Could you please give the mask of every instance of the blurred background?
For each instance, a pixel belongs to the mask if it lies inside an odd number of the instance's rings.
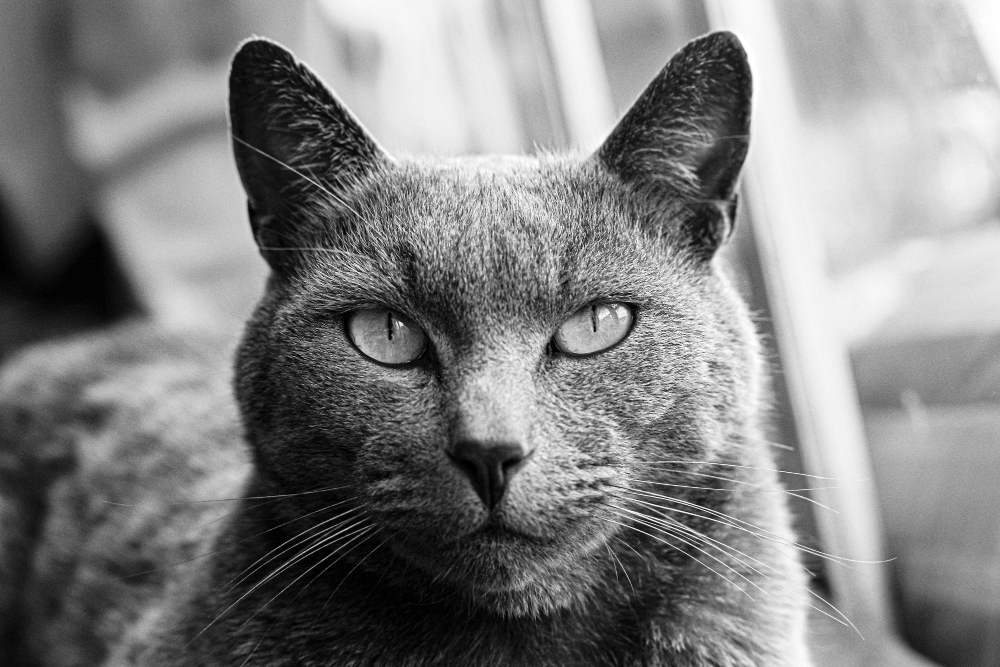
[[[103,326],[127,316],[150,316],[171,327],[208,326],[236,330],[261,292],[266,271],[249,234],[244,199],[230,155],[225,103],[228,60],[241,39],[256,33],[282,41],[316,69],[389,151],[397,154],[530,153],[538,148],[591,150],[681,44],[715,27],[731,27],[744,39],[755,72],[755,130],[746,178],[751,189],[737,240],[729,250],[736,279],[755,309],[779,374],[774,439],[788,469],[815,472],[817,460],[847,457],[835,438],[818,441],[806,424],[809,409],[857,427],[864,451],[849,455],[870,473],[872,503],[859,491],[860,512],[876,517],[856,530],[892,559],[883,569],[891,624],[910,645],[943,666],[1000,666],[1000,89],[1000,3],[995,0],[388,0],[38,0],[0,0],[0,358],[30,341]],[[795,500],[801,526],[813,544],[831,550],[855,524],[825,520],[813,502]],[[810,381],[838,394],[828,409],[789,369],[808,366],[814,354],[842,363],[848,387],[819,372]],[[818,591],[837,600],[839,575],[818,561],[809,563]],[[807,310],[823,342],[818,348],[795,331]]]

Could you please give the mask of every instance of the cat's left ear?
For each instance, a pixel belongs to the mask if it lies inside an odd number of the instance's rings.
[[[271,41],[259,38],[246,41],[234,56],[230,76],[230,123],[236,164],[247,196],[252,231],[262,254],[276,271],[294,260],[295,248],[305,243],[308,220],[300,214],[313,202],[323,199],[331,210],[348,211],[360,185],[392,160],[358,121],[312,71],[285,48]]]
[[[737,37],[730,32],[716,32],[690,42],[677,53],[641,95],[598,150],[595,156],[603,166],[632,187],[655,208],[664,208],[669,201],[678,201],[690,215],[679,215],[680,236],[698,256],[709,258],[731,234],[735,220],[737,180],[747,152],[751,105],[751,75],[746,55]],[[657,224],[672,224],[678,221],[658,220]]]

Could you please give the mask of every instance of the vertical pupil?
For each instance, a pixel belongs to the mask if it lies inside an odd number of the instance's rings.
[[[593,332],[596,333],[598,327],[597,306],[593,304],[590,309],[591,320],[592,328]]]
[[[387,330],[388,340],[393,340],[393,317],[391,311],[387,311],[386,322],[387,326]]]

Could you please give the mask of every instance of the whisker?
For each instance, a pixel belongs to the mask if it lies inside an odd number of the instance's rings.
[[[614,570],[615,575],[616,579],[616,584],[619,580],[618,581],[617,565]],[[605,540],[605,545],[608,549],[609,555],[611,555],[614,560],[614,557],[607,544]]]
[[[303,635],[303,639],[299,644],[296,653],[294,664],[297,664],[298,657],[313,629],[322,616],[333,597],[353,571],[366,559],[373,553],[386,544],[388,538],[380,543],[360,560],[355,565],[344,577],[338,585],[330,594],[325,601],[313,621]],[[305,586],[307,587],[313,583],[316,579],[324,574],[333,564],[331,564]],[[386,573],[384,571],[376,584],[376,588]]]
[[[663,509],[658,506],[647,503],[640,503],[644,506],[648,507],[658,514],[662,518],[661,520],[678,529],[684,530],[696,535],[701,539],[710,541],[717,544],[725,544],[720,541],[709,537],[700,531],[690,526],[684,524],[675,518],[665,513]],[[761,561],[740,551],[729,545],[725,546],[750,559],[759,564],[764,565]],[[631,502],[642,502],[630,499],[622,499]],[[653,516],[648,518],[656,520]]]
[[[134,577],[161,571],[195,561],[213,554],[225,551],[232,546],[225,546],[205,552],[193,557],[160,567],[122,576],[120,580],[126,580]],[[235,544],[240,544],[305,518],[311,515],[331,509],[346,502],[350,502],[354,498],[351,498],[307,513],[298,517],[288,520],[247,537],[238,540]],[[244,511],[262,506],[270,503],[261,503],[247,507],[228,513],[219,519],[215,519],[199,526],[201,528]]]
[[[240,667],[245,667],[245,666],[253,656],[256,652],[260,645],[266,637],[268,633],[277,621],[279,619],[275,618],[268,627],[262,634],[260,638],[251,651],[245,659],[240,665]]]
[[[661,514],[664,520],[674,529],[682,531],[701,541],[707,546],[711,546],[735,559],[743,566],[774,583],[784,591],[789,592],[788,588],[779,580],[773,578],[742,559],[741,556],[779,575],[780,573],[776,568],[730,545],[710,537],[692,527],[688,526],[668,516]],[[806,592],[833,610],[840,618],[836,617],[807,601],[806,603],[809,607],[836,622],[846,627],[850,627],[863,637],[858,629],[849,618],[840,609],[817,593],[806,588]],[[796,562],[796,566],[802,566]],[[648,518],[655,520],[652,516]]]
[[[328,603],[351,574],[373,553],[384,545],[387,540],[384,540],[374,548],[367,554],[359,560],[355,564],[344,576],[328,597],[327,602]],[[307,587],[332,567],[338,561],[334,561],[320,572],[320,574],[309,582],[306,587]],[[378,533],[376,528],[376,532],[370,535],[356,545],[351,549],[355,548],[371,537]],[[325,609],[326,602],[321,610]]]
[[[813,610],[846,627],[850,627],[863,639],[865,638],[847,615],[831,602],[806,586],[805,592],[833,610],[837,616],[830,613],[808,601],[805,603]],[[709,544],[722,552],[735,552],[759,564],[763,567],[770,570],[776,574],[780,574],[777,569],[750,556],[730,545],[708,537],[693,528],[680,524],[686,531],[690,531],[713,544]],[[782,591],[791,592],[781,581],[767,575],[748,563],[730,553],[730,556],[736,558],[743,565],[776,584]],[[795,564],[805,569],[799,562]]]
[[[795,447],[759,436],[752,436],[748,438],[749,441],[777,448],[786,451],[792,452],[797,451]],[[763,323],[770,321],[770,318],[758,313],[755,313],[750,316],[754,321]]]
[[[684,537],[670,525],[665,522],[659,522],[664,525],[658,525],[647,515],[624,508],[616,508],[620,511],[639,518],[632,520],[638,520],[641,524],[653,529],[658,529],[667,533],[715,561],[751,585],[770,597],[773,597],[757,583],[752,581],[748,577],[720,559]],[[619,513],[619,517],[626,518],[625,516]],[[741,591],[747,593],[742,588],[738,586]]]
[[[836,489],[841,487],[808,487],[800,489],[786,489],[782,488],[772,489],[762,488],[762,485],[742,480],[738,480],[706,473],[677,471],[685,475],[695,475],[733,483],[761,488],[762,492],[771,493],[783,493],[810,503],[834,513],[839,513],[839,511],[810,497],[800,495],[795,491],[808,491]],[[645,480],[633,480],[647,484],[677,488],[685,488],[695,490],[702,490],[718,492],[730,492],[730,490],[710,487],[689,486],[657,481]]]
[[[745,480],[739,480],[715,474],[695,471],[688,471],[672,469],[667,472],[676,472],[685,476],[694,476],[718,480],[730,483],[758,488],[762,488],[762,485],[758,483]],[[655,482],[647,482],[650,483],[657,483]]]
[[[599,517],[600,520],[626,528],[646,535],[655,540],[659,541],[676,550],[678,548],[665,540],[640,529],[634,526],[603,517]],[[716,571],[710,566],[702,561],[695,559],[695,562],[699,563],[732,585],[738,590],[744,593],[749,598],[753,601],[753,597],[734,582],[724,575]]]
[[[789,492],[810,492],[814,491],[835,490],[840,490],[844,488],[840,486],[823,486],[819,487],[810,487],[794,488],[784,489],[784,491]]]
[[[326,556],[324,558],[285,587],[259,609],[239,627],[242,627],[267,606],[271,602],[283,593],[303,576],[316,567],[332,557],[340,554],[340,557],[337,558],[312,579],[301,589],[296,594],[285,606],[286,611],[305,590],[342,558],[355,548],[369,539],[372,535],[369,535],[349,549],[345,552],[340,552],[339,549],[334,551]],[[257,643],[254,648],[241,665],[243,667],[252,657],[261,643],[279,618],[275,618],[262,634],[260,639]],[[365,558],[375,551],[374,549],[359,561],[348,573],[334,591],[334,594],[343,582]],[[310,626],[309,630],[304,634],[304,638],[309,636],[313,626]],[[380,547],[384,542],[376,547],[376,549]],[[370,526],[366,531],[371,529]]]
[[[315,543],[329,536],[345,526],[352,519],[343,519],[358,509],[351,508],[347,510],[306,528],[295,535],[282,542],[242,570],[237,576],[226,584],[227,590],[234,588],[240,584],[258,570],[282,555],[310,540]],[[323,526],[339,519],[342,521],[331,526]]]
[[[628,542],[617,536],[612,536],[612,538],[620,542],[643,560],[644,562],[648,563],[648,560],[645,555],[641,554],[632,547]]]
[[[802,494],[794,492],[790,490],[782,490],[780,491],[792,497],[798,498],[802,500],[813,504],[828,511],[839,514],[838,510],[832,508],[825,504]]]
[[[311,543],[299,552],[288,561],[279,567],[261,581],[255,587],[274,578],[310,556],[331,544],[344,539],[349,536],[353,538],[367,530],[364,524],[364,517],[348,527],[338,528],[344,524],[340,524],[325,531]]]
[[[261,586],[304,559],[309,555],[326,544],[332,539],[336,539],[336,536],[332,536],[321,543],[315,543],[306,548],[252,587],[231,604],[219,614],[187,643],[185,647],[195,640],[211,627],[234,607],[255,591]],[[351,529],[363,524],[364,519],[361,519],[353,525]]]
[[[347,510],[307,528],[276,546],[245,568],[237,575],[236,580],[232,580],[226,584],[226,591],[236,587],[255,572],[276,558],[310,539],[321,540],[349,522],[347,518],[337,524],[323,528],[324,525],[342,518],[358,510],[358,508],[351,508]],[[308,535],[319,531],[319,535]]]
[[[646,464],[673,464],[696,465],[707,465],[772,472],[805,477],[814,479],[832,481],[853,481],[851,480],[839,480],[835,478],[819,476],[800,472],[790,471],[771,468],[767,468],[711,461],[661,460],[656,461],[647,461]],[[865,480],[852,480],[861,482]]]
[[[759,440],[764,444],[786,451],[792,452],[796,451],[795,447],[785,444],[767,440]]]
[[[249,500],[260,500],[279,499],[328,492],[348,488],[346,484],[341,486],[331,487],[301,492],[260,496],[243,496],[227,498],[203,499],[165,503],[169,507],[220,502],[231,502]],[[145,504],[139,503],[135,504],[123,503],[101,499],[99,502],[114,506],[139,508],[146,507],[159,507],[160,505]]]
[[[605,540],[605,545],[609,554],[621,569],[634,595],[636,592],[631,580],[623,564],[617,556],[609,544]],[[617,582],[617,568],[615,569],[616,577]]]
[[[285,246],[281,247],[261,246],[260,249],[263,250],[277,252],[321,252],[351,257],[358,257],[357,253],[354,253],[335,248],[312,246],[303,246],[291,247]]]
[[[353,547],[346,552],[340,551],[343,547],[374,530],[374,526],[366,526],[353,534],[350,540],[329,553],[296,577],[240,624],[239,628],[243,627],[264,610],[267,606],[310,572],[324,563],[331,558],[337,557],[323,572],[327,570],[357,546]],[[295,600],[308,587],[303,587],[293,598],[289,604]],[[368,535],[358,545],[367,540],[372,535]],[[310,583],[316,579],[314,578]]]
[[[849,563],[866,564],[883,564],[892,560],[871,561],[852,559],[832,555],[795,542],[754,524],[696,503],[652,492],[612,485],[624,492],[656,498],[679,504],[694,509],[706,512],[714,516],[705,516],[674,508],[662,508],[668,511],[688,515],[726,525],[746,532],[759,538],[779,543],[837,563],[850,569]]]
[[[814,499],[796,493],[791,490],[785,489],[768,489],[762,488],[762,485],[742,480],[737,480],[720,476],[711,475],[707,473],[685,472],[684,474],[688,474],[702,476],[742,485],[747,485],[760,488],[762,492],[771,493],[784,493],[790,496],[798,498],[834,513],[840,512]],[[731,492],[731,490],[708,487],[688,486],[649,480],[632,479],[631,481],[635,481],[650,485],[671,487],[674,488],[684,488],[696,490],[704,490],[718,492]],[[814,489],[807,489],[809,488],[803,490],[809,491]]]
[[[807,553],[814,552],[810,548],[791,541],[755,525],[698,504],[649,492],[632,490],[619,487],[624,491],[639,495],[643,495],[678,503],[689,508],[701,510],[716,516],[708,516],[680,509],[663,507],[659,505],[636,499],[628,499],[632,502],[640,503],[647,506],[659,508],[669,512],[675,513],[713,522],[743,531],[760,539],[764,539],[802,550]],[[836,557],[818,551],[813,554],[836,561]],[[742,523],[752,527],[748,528],[737,524]],[[754,532],[751,528],[755,529],[762,532]]]
[[[686,485],[663,482],[655,482],[649,481],[645,483],[674,488],[694,490],[701,490],[713,492],[732,493],[731,489],[713,487]],[[722,480],[726,478],[718,478]]]

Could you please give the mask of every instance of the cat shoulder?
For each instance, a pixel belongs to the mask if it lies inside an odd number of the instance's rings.
[[[212,522],[231,508],[224,503],[186,503],[191,497],[239,497],[249,467],[228,385],[231,343],[221,337],[169,334],[149,324],[131,323],[106,332],[34,346],[17,354],[0,369],[0,635],[2,644],[30,646],[41,656],[52,650],[70,650],[81,656],[100,655],[116,643],[154,598],[165,595],[170,581],[181,576],[174,565],[204,551],[214,538]],[[16,664],[17,655],[7,655],[0,649],[0,664]],[[46,618],[45,624],[24,620]]]
[[[169,398],[180,383],[190,386],[194,383],[206,387],[226,378],[230,346],[215,337],[172,334],[146,322],[132,322],[108,331],[40,344],[19,352],[0,367],[0,449],[6,458],[28,456],[37,461],[50,460],[54,462],[72,458],[73,433],[100,431],[116,412],[140,410],[152,400]]]

